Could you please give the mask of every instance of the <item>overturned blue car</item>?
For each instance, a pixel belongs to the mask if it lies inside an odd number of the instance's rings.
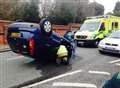
[[[64,64],[69,64],[72,56],[74,53],[75,49],[73,44],[72,43],[72,42],[65,38],[60,36],[52,30],[52,25],[50,21],[46,18],[45,18],[41,20],[39,24],[24,22],[16,22],[9,25],[9,28],[7,37],[8,43],[13,52],[20,54],[25,56],[34,58],[34,60],[40,62],[45,61],[49,61],[51,60],[56,62],[54,63],[60,64],[62,62],[66,63]],[[64,55],[59,55],[59,54],[63,54]]]

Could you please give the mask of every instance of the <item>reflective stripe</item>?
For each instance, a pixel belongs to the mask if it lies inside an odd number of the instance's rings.
[[[104,34],[102,33],[98,35],[99,40],[100,39],[104,38]]]
[[[108,32],[109,31],[102,31],[100,32],[96,32],[95,39],[99,39],[97,38],[102,39],[103,39],[106,34],[107,36]]]

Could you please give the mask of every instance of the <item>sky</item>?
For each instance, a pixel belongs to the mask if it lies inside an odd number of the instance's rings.
[[[105,11],[105,13],[112,12],[113,12],[113,10],[117,1],[120,1],[118,0],[88,0],[91,2],[95,1],[103,5],[104,5]]]

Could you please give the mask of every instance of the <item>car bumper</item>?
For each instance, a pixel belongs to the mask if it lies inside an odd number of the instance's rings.
[[[95,44],[96,40],[76,40],[76,43],[79,44],[83,44],[87,45],[91,44]]]
[[[99,51],[101,51],[111,53],[120,54],[120,47],[119,46],[115,47],[117,46],[111,46],[103,45],[99,45],[98,47]]]

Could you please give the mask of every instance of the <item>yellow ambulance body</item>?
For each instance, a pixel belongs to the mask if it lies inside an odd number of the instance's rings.
[[[102,15],[104,16],[100,16],[88,17],[87,18],[84,22],[82,26],[81,25],[80,30],[78,30],[75,34],[74,38],[77,44],[78,45],[83,44],[81,45],[86,44],[96,44],[102,39],[109,35],[112,31],[115,31],[120,29],[120,17],[108,15]]]

